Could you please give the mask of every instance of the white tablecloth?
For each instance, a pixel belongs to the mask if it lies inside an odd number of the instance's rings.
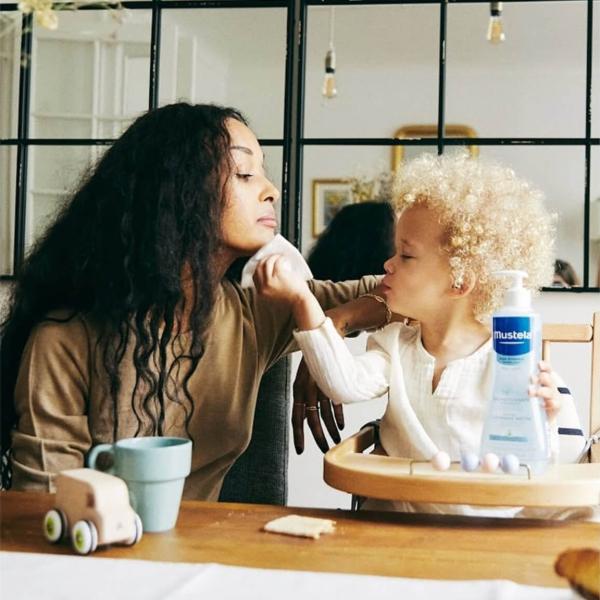
[[[121,559],[101,558],[96,555],[86,557],[28,553],[0,552],[0,597],[7,600],[94,600],[134,600],[138,599],[159,600],[311,600],[315,598],[330,600],[412,600],[572,600],[573,596],[569,590],[565,589],[526,586],[503,580],[445,581],[248,568],[211,564],[174,563]]]

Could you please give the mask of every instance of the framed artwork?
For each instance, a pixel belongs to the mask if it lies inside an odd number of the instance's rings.
[[[393,137],[399,139],[409,139],[436,138],[438,133],[437,125],[417,124],[403,126],[395,132]],[[399,145],[392,147],[392,154],[391,167],[393,172],[397,170],[404,161],[409,160],[429,150],[422,146],[405,146]],[[445,137],[453,138],[477,138],[477,134],[475,130],[469,126],[457,124],[447,124],[445,127]],[[479,154],[479,146],[470,144],[467,148],[472,157],[477,157]]]
[[[329,224],[333,218],[342,207],[354,202],[351,181],[343,179],[314,179],[312,183],[313,230],[312,232],[314,237],[318,236]]]

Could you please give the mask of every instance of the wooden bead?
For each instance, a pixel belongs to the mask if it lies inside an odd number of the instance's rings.
[[[466,452],[461,457],[461,466],[464,471],[469,472],[473,472],[479,467],[480,463],[480,459],[476,454],[471,452]]]
[[[450,459],[449,455],[445,452],[439,451],[433,458],[431,462],[434,469],[440,471],[445,471],[449,469],[450,465]]]
[[[499,459],[497,455],[493,453],[487,453],[482,460],[481,466],[483,471],[488,473],[492,473],[496,471],[499,465]]]
[[[500,462],[500,466],[503,472],[510,474],[516,474],[519,470],[520,466],[520,462],[517,456],[513,454],[508,454],[503,456]]]

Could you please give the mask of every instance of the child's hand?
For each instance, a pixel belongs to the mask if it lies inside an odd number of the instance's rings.
[[[532,377],[532,385],[529,386],[529,397],[539,397],[543,403],[548,419],[553,420],[557,415],[561,406],[560,395],[552,377],[552,366],[546,361],[541,360],[539,364],[539,371],[538,375]]]
[[[305,280],[300,277],[291,270],[289,263],[285,257],[281,255],[272,255],[262,260],[257,266],[253,278],[257,290],[261,296],[293,304],[303,300],[311,296],[310,290]]]

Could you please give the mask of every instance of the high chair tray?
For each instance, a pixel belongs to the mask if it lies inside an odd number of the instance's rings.
[[[450,471],[435,471],[429,463],[413,462],[411,475],[411,460],[407,459],[361,453],[374,443],[374,428],[366,428],[329,450],[324,456],[324,480],[332,487],[355,495],[390,500],[413,502],[463,504],[493,506],[528,506],[535,507],[592,506],[600,504],[600,463],[551,465],[542,475],[532,475],[529,479],[526,468],[521,469],[519,474],[511,475],[499,472],[492,474],[477,472],[468,473],[462,470],[459,465],[452,465]]]

